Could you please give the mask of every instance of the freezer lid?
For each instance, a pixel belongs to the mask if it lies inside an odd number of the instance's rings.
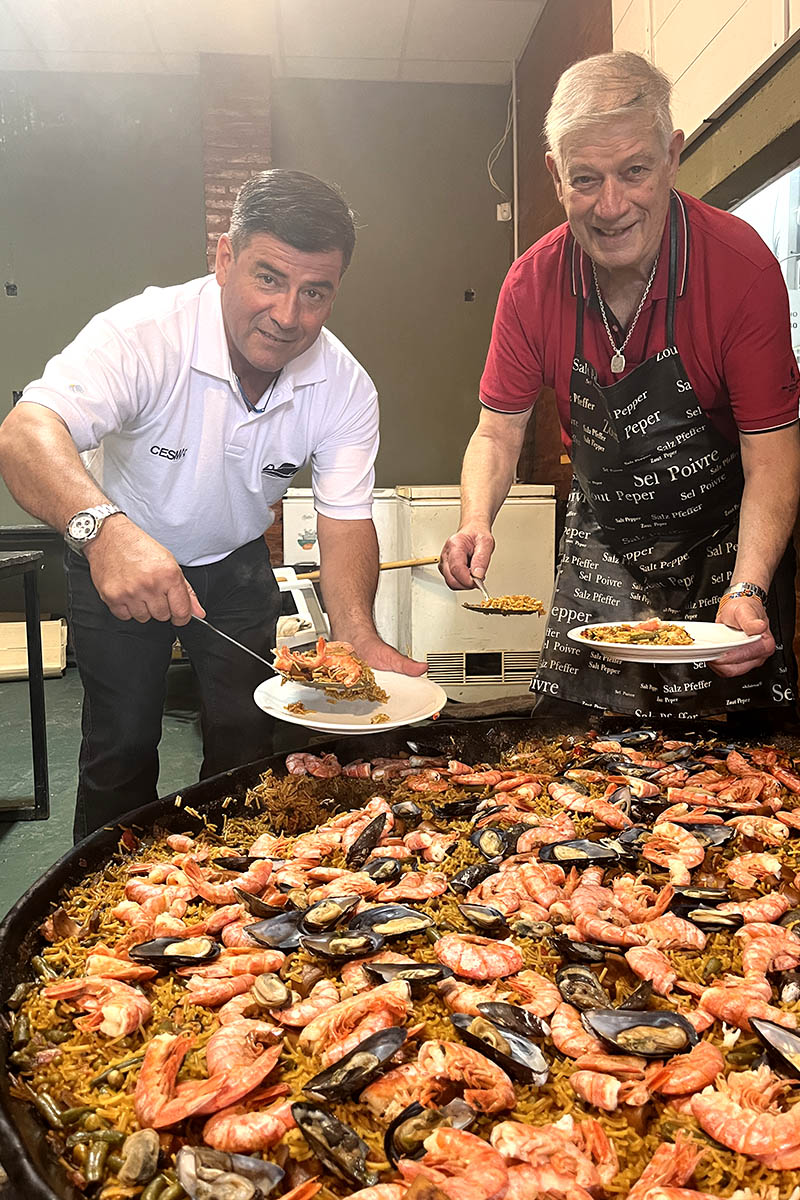
[[[458,500],[460,496],[460,485],[399,485],[394,489],[399,497],[407,501],[424,500]],[[554,485],[524,484],[514,484],[509,491],[509,498],[518,499],[554,499],[555,491]]]

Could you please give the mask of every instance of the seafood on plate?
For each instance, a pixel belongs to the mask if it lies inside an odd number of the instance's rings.
[[[655,617],[644,621],[633,623],[619,623],[602,626],[596,625],[582,630],[580,636],[589,641],[598,641],[632,645],[679,646],[693,645],[694,640],[682,625],[675,623],[663,622]]]
[[[535,1200],[796,1200],[800,1145],[800,774],[786,750],[730,742],[710,731],[673,738],[654,729],[524,741],[491,762],[467,762],[423,751],[344,764],[331,754],[291,753],[284,773],[266,772],[241,806],[230,803],[220,827],[127,840],[112,860],[61,895],[40,931],[42,943],[6,1007],[11,1096],[39,1114],[52,1155],[76,1194],[95,1200],[269,1199],[274,1200]]]
[[[321,688],[330,700],[367,700],[385,704],[389,695],[377,685],[372,669],[355,655],[351,644],[344,642],[328,642],[324,637],[319,637],[313,650],[295,651],[283,645],[272,652],[276,655],[272,667],[287,681],[310,684]]]

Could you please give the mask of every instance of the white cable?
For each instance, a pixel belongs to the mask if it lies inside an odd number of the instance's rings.
[[[503,196],[507,197],[508,193],[498,185],[493,174],[493,168],[504,148],[512,128],[513,117],[512,113],[513,89],[509,95],[506,125],[501,138],[491,150],[487,159],[487,171],[491,186]]]

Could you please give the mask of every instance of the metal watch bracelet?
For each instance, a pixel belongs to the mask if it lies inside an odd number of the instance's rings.
[[[760,600],[763,605],[766,605],[767,599],[767,592],[758,585],[751,582],[743,582],[732,585],[724,591],[720,600],[718,608],[721,609],[725,603],[732,599],[742,597],[754,597]]]

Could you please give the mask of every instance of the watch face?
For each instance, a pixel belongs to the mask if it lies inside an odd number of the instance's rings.
[[[97,526],[97,518],[89,512],[76,514],[70,521],[67,530],[69,536],[78,541],[83,541],[90,540],[95,533]]]

